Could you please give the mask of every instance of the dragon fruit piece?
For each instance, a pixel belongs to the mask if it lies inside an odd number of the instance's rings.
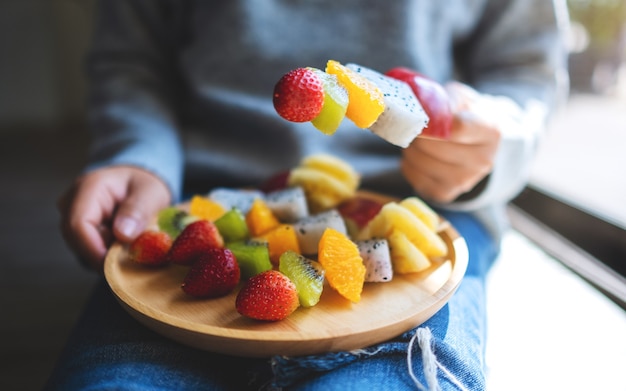
[[[273,191],[265,195],[265,202],[268,207],[281,222],[289,223],[294,222],[305,217],[309,216],[309,211],[306,197],[302,187],[297,186]]]
[[[358,241],[354,242],[356,243],[366,269],[365,282],[387,282],[393,280],[393,269],[390,255],[390,251],[388,243],[386,239],[380,239],[375,238]]]
[[[208,198],[215,202],[219,203],[225,210],[229,210],[235,208],[245,215],[250,209],[254,200],[258,198],[264,199],[264,193],[258,190],[237,189],[225,188],[215,188],[208,193]]]
[[[302,255],[310,255],[318,253],[318,244],[324,232],[328,228],[332,228],[342,233],[347,235],[347,229],[344,220],[336,209],[331,209],[315,215],[311,215],[298,220],[293,225],[297,235]]]
[[[357,64],[346,64],[347,68],[361,75],[377,86],[383,92],[385,107],[383,112],[369,128],[376,135],[395,145],[405,148],[420,134],[427,125],[429,119],[422,106],[407,83],[390,77],[376,71]]]

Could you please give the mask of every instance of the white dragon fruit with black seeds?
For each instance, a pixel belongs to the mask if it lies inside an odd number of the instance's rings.
[[[393,280],[393,270],[388,242],[384,239],[374,238],[355,242],[358,248],[366,269],[365,282],[387,282]]]
[[[336,209],[332,209],[320,213],[303,218],[293,224],[299,243],[302,254],[310,255],[318,253],[318,244],[324,232],[327,228],[332,228],[346,235],[347,235],[347,229],[344,221],[342,217]]]
[[[287,188],[274,191],[265,195],[265,202],[268,207],[278,219],[282,222],[290,223],[309,216],[309,211],[306,197],[302,187],[297,186]]]
[[[258,190],[223,188],[215,188],[208,193],[208,198],[222,206],[225,210],[229,210],[235,208],[245,215],[250,209],[254,200],[258,198],[263,199],[264,197],[264,193]]]
[[[406,83],[382,74],[374,70],[355,64],[346,64],[346,67],[363,76],[378,87],[383,92],[384,98],[385,110],[378,118],[374,124],[369,127],[370,131],[389,142],[395,145],[405,148],[420,134],[427,125],[428,121],[428,117],[420,103],[412,91],[411,87]]]

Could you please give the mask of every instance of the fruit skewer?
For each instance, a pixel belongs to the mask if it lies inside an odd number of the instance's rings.
[[[358,127],[367,129],[390,143],[405,148],[418,136],[445,138],[449,137],[453,117],[449,98],[445,90],[441,85],[410,69],[399,67],[391,69],[384,74],[357,64],[343,64],[329,59],[325,71],[311,67],[294,69],[283,76],[277,83],[274,90],[273,101],[277,113],[283,118],[292,122],[309,122],[324,134],[331,135],[336,132],[343,119],[347,117]]]

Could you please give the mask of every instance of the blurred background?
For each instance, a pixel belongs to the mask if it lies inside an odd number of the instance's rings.
[[[81,58],[89,41],[93,8],[92,0],[1,0],[0,5],[0,182],[0,240],[0,390],[37,390],[43,385],[96,279],[93,274],[82,269],[66,248],[58,232],[58,216],[54,202],[83,166],[86,141],[82,117],[85,91]],[[626,70],[626,2],[618,0],[568,0],[572,22],[570,41],[570,65],[572,88],[568,103],[555,116],[537,157],[528,191],[521,195],[518,205],[524,209],[540,204],[536,192],[572,209],[554,217],[558,221],[567,221],[569,215],[608,224],[612,237],[610,256],[615,265],[610,267],[619,284],[626,261],[626,252],[617,243],[625,243],[626,211]],[[608,299],[605,310],[621,322],[625,320],[623,311]],[[531,257],[538,254],[534,244],[523,235],[513,244],[525,246]],[[601,289],[602,282],[583,276],[583,284]],[[623,364],[626,352],[620,349],[617,353]],[[578,282],[572,288],[587,293]],[[611,389],[623,391],[626,387],[623,383]],[[578,220],[566,225],[584,226]],[[532,213],[541,221],[540,210]],[[592,300],[605,300],[601,295]]]

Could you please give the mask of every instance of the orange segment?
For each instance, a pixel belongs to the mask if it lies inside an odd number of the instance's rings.
[[[268,243],[268,248],[271,262],[276,266],[278,265],[280,256],[285,252],[289,250],[293,251],[299,254],[301,252],[297,236],[295,230],[292,225],[286,224],[280,224],[272,229],[255,238],[255,240],[266,242]]]
[[[225,212],[224,208],[219,204],[203,196],[196,195],[191,198],[190,205],[189,214],[193,216],[211,221],[214,221],[223,215]]]
[[[331,228],[327,228],[322,236],[319,243],[318,260],[325,270],[325,275],[329,285],[345,298],[355,303],[360,302],[365,276],[366,270],[359,252],[357,245],[345,235],[338,231]]]
[[[384,97],[382,91],[374,84],[364,77],[333,60],[328,60],[326,68],[327,73],[336,75],[339,81],[348,91],[349,101],[346,113],[346,117],[353,121],[359,128],[369,128],[378,118],[383,112],[385,108]]]
[[[246,222],[252,236],[258,236],[279,225],[280,223],[271,210],[263,200],[259,198],[254,200],[250,209],[246,215]]]

